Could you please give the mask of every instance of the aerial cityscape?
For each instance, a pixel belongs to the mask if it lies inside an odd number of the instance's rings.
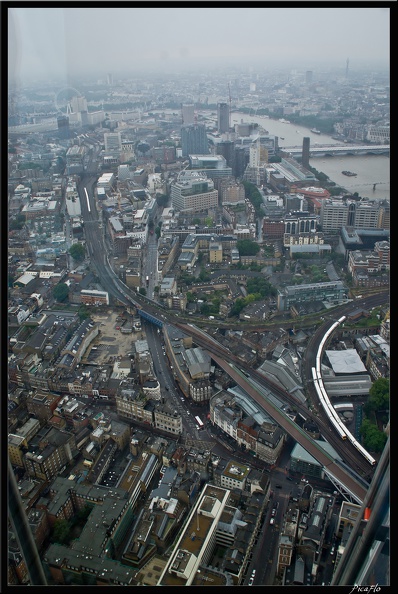
[[[230,8],[105,8],[9,8],[8,15],[8,123],[7,148],[8,264],[7,327],[8,539],[6,585],[255,586],[340,586],[387,587],[390,583],[390,91],[388,9],[296,8],[293,26],[286,9]]]

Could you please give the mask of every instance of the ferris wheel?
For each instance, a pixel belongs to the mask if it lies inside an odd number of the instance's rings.
[[[70,103],[71,99],[75,97],[82,97],[81,93],[75,88],[70,86],[66,86],[56,93],[55,96],[54,101],[57,112],[59,112],[65,115],[71,112],[71,108]]]

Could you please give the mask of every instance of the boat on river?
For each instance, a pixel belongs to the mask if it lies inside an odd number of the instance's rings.
[[[310,129],[311,132],[317,134],[321,134],[321,133],[318,129],[314,128]]]
[[[357,174],[353,172],[345,170],[341,172],[343,175],[351,177],[352,176],[357,176]]]

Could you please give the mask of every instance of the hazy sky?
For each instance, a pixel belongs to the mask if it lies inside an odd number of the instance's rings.
[[[264,63],[265,68],[288,66],[310,69],[323,64],[345,67],[346,59],[350,59],[350,68],[389,66],[390,42],[390,12],[388,8],[362,7],[355,8],[335,7],[330,8],[289,6],[259,8],[255,7],[191,8],[189,2],[180,7],[150,8],[95,8],[101,4],[93,3],[94,8],[54,7],[10,8],[8,35],[9,59],[9,72],[22,82],[31,77],[68,77],[89,72],[104,76],[108,72],[131,72],[146,67],[161,71],[182,70],[204,64],[217,65],[227,61]]]

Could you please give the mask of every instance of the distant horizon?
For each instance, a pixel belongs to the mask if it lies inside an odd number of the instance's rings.
[[[113,75],[113,85],[135,78],[140,79],[160,78],[169,76],[188,75],[192,77],[203,75],[214,76],[218,74],[218,70],[223,69],[222,76],[227,76],[226,68],[230,69],[230,74],[251,74],[262,75],[282,73],[293,76],[303,74],[309,70],[316,74],[332,73],[337,76],[345,76],[346,64],[320,64],[316,67],[308,68],[304,65],[282,65],[272,68],[264,68],[252,61],[248,61],[247,64],[225,63],[211,67],[199,66],[195,72],[188,68],[178,67],[169,70],[144,67],[140,70],[119,71],[101,70],[95,72],[91,71],[87,73],[67,73],[67,78],[32,75],[23,80],[23,86],[46,84],[73,86],[73,81],[88,84],[107,84],[106,80],[108,73]],[[389,76],[390,70],[388,65],[367,63],[350,65],[350,73],[352,77],[367,73],[376,75]],[[18,86],[21,81],[9,72],[8,85]]]

